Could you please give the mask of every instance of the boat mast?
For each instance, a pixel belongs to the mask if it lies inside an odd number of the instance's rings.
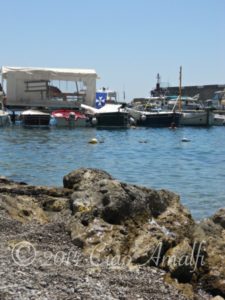
[[[182,80],[182,66],[180,66],[179,79],[179,103],[178,101],[179,105],[178,103],[179,111],[183,110],[182,109],[182,103],[181,94]]]

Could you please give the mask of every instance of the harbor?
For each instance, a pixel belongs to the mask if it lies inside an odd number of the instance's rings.
[[[174,191],[181,195],[183,203],[188,206],[194,216],[198,219],[208,215],[208,206],[213,195],[217,195],[214,204],[216,210],[225,200],[222,179],[223,170],[217,165],[223,165],[222,151],[225,132],[225,91],[222,85],[211,88],[208,100],[200,98],[200,94],[190,96],[184,93],[182,85],[182,67],[179,72],[179,85],[176,95],[171,95],[169,89],[161,86],[161,77],[157,73],[156,84],[147,98],[133,99],[129,102],[120,101],[116,91],[105,88],[96,89],[97,71],[89,69],[67,69],[6,67],[2,67],[1,102],[1,155],[2,159],[0,170],[4,175],[33,184],[60,184],[59,179],[63,174],[64,169],[83,167],[95,167],[106,170],[121,180],[132,183],[137,183],[151,187],[158,188],[164,187]],[[212,185],[205,185],[209,180]],[[191,91],[197,92],[192,86]]]
[[[64,126],[76,128],[77,127],[86,127],[90,126],[100,128],[128,128],[132,126],[155,127],[167,127],[176,128],[179,126],[202,126],[225,125],[225,89],[220,91],[216,91],[212,98],[207,100],[199,98],[200,94],[192,96],[182,94],[182,67],[180,67],[179,80],[179,90],[177,95],[170,95],[168,89],[161,87],[160,76],[158,73],[156,86],[151,92],[151,96],[145,99],[133,99],[129,102],[125,102],[117,101],[116,92],[111,92],[104,88],[98,92],[96,88],[96,81],[98,76],[95,70],[89,69],[73,69],[18,67],[1,67],[1,74],[2,80],[0,93],[2,110],[2,120],[0,124],[5,124],[10,123],[5,121],[8,115],[11,119],[13,124],[20,120],[22,125],[27,126],[46,126],[55,125],[59,127]],[[66,91],[61,88],[62,84]],[[115,95],[114,99],[111,95]]]

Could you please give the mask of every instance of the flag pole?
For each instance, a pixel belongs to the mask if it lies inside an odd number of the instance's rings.
[[[182,102],[181,95],[182,81],[182,66],[180,66],[179,79],[179,111],[183,110],[182,109]]]

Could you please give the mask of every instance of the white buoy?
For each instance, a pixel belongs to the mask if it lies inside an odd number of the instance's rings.
[[[99,141],[95,138],[91,138],[93,139],[89,140],[89,143],[92,144],[97,144],[98,142]]]
[[[146,120],[146,115],[142,114],[144,115],[141,115],[141,120],[144,121]]]
[[[136,122],[134,118],[132,117],[130,117],[130,125],[136,125]]]
[[[98,122],[96,117],[93,117],[91,120],[92,125],[97,125],[97,121]]]

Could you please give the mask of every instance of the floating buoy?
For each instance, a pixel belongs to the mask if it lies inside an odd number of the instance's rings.
[[[140,140],[139,143],[147,143],[149,141],[145,140]]]
[[[182,138],[182,140],[180,141],[185,142],[190,142],[191,140],[186,138]]]
[[[88,142],[91,144],[97,144],[98,142],[99,141],[95,138],[93,138]]]
[[[93,117],[91,120],[92,125],[97,125],[98,122],[96,117]]]
[[[144,121],[146,120],[146,115],[142,114],[141,116],[141,120]]]
[[[134,125],[132,126],[136,125],[136,122],[134,118],[132,117],[130,117],[130,118],[129,122],[130,120],[130,125]]]

